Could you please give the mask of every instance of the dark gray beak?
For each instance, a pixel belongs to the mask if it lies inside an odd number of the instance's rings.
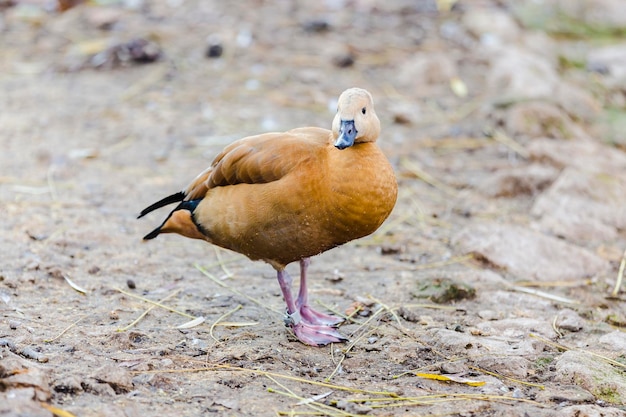
[[[341,119],[339,130],[339,135],[334,145],[338,149],[342,150],[353,145],[357,134],[358,133],[355,127],[354,120],[350,120],[346,121]]]

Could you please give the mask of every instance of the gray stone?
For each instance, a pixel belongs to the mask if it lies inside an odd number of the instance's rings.
[[[510,318],[493,321],[489,321],[477,324],[476,327],[482,331],[484,335],[490,335],[507,338],[512,342],[517,342],[525,340],[529,333],[536,333],[545,337],[549,337],[554,334],[551,324],[548,320],[538,319],[523,317],[517,318]],[[534,348],[531,347],[529,351],[524,353],[536,353]],[[518,349],[511,342],[511,348]]]
[[[584,352],[570,350],[562,354],[556,361],[556,371],[557,369],[556,381],[565,384],[574,384],[590,392],[598,399],[611,404],[626,404],[626,380],[621,371],[610,364],[596,357]]]
[[[527,359],[521,356],[516,356],[486,355],[478,357],[473,361],[475,365],[490,372],[494,372],[507,377],[519,379],[525,379],[531,366],[531,362]]]
[[[583,329],[584,325],[584,321],[574,310],[568,309],[564,309],[558,312],[555,324],[557,328],[562,329],[573,332],[577,332]]]
[[[53,386],[54,391],[62,393],[76,394],[82,392],[83,390],[81,382],[82,382],[81,378],[76,375],[63,375],[59,377],[57,376],[54,381]]]
[[[539,219],[536,226],[540,229],[576,242],[587,243],[602,243],[616,239],[620,231],[626,228],[626,207],[623,203],[623,197],[626,193],[626,175],[622,177],[603,175],[572,168],[566,168],[551,187],[537,198],[530,212]]]
[[[589,391],[585,390],[578,386],[574,385],[561,385],[557,389],[550,387],[546,387],[545,390],[540,391],[537,396],[537,401],[542,402],[550,401],[558,403],[568,402],[570,404],[587,403],[595,401],[595,397]]]
[[[480,191],[484,194],[493,197],[512,197],[520,195],[533,195],[547,187],[558,177],[559,173],[557,169],[551,166],[532,163],[533,164],[507,169],[499,170],[495,172],[482,182],[479,186]]]
[[[468,31],[481,40],[481,43],[489,46],[494,44],[499,45],[510,43],[518,39],[521,32],[517,23],[510,14],[500,9],[483,7],[485,8],[470,8],[463,16],[462,23]]]
[[[491,68],[486,76],[489,94],[504,102],[515,102],[532,99],[542,99],[551,98],[559,81],[558,75],[552,64],[545,58],[520,48],[509,47],[492,56]]]
[[[92,377],[99,382],[108,384],[117,394],[129,392],[133,389],[132,377],[128,371],[117,366],[110,364],[111,365],[106,365],[100,368],[93,373]]]
[[[543,281],[573,281],[585,279],[598,274],[608,269],[608,262],[591,252],[553,237],[547,236],[524,227],[515,225],[505,225],[493,223],[476,223],[460,231],[452,240],[452,244],[462,253],[473,253],[497,268],[508,271],[519,279]]]
[[[608,88],[617,90],[626,88],[626,43],[620,44],[601,47],[592,49],[587,57],[587,69],[598,72],[604,75],[600,78]],[[626,12],[621,14],[626,16]]]
[[[563,33],[581,36],[581,34],[595,31],[603,33],[623,30],[626,26],[626,17],[623,0],[544,0],[540,1],[520,1],[512,3],[519,18],[528,26],[538,26],[554,30]]]
[[[433,329],[428,333],[432,338],[435,345],[435,348],[441,351],[445,350],[449,350],[453,352],[459,353],[463,352],[464,355],[479,354],[481,346],[477,337],[465,333],[444,329]]]
[[[524,136],[530,138],[548,137],[558,139],[587,138],[588,136],[571,118],[570,116],[555,103],[551,103],[543,100],[536,100],[534,101],[526,101],[514,104],[508,111],[505,118],[505,125],[508,133],[515,136]]]
[[[624,4],[622,0],[555,0],[551,1],[558,7],[556,11],[569,18],[592,26],[598,30],[622,29],[626,28],[626,15],[624,12]]]
[[[624,417],[624,411],[617,408],[604,407],[599,405],[587,404],[583,405],[576,405],[564,407],[557,412],[557,417]]]
[[[589,140],[579,140],[575,141],[563,140],[539,139],[533,141],[527,146],[532,160],[551,163],[559,168],[570,167],[574,167],[584,171],[605,173],[617,175],[622,175],[626,166],[626,153],[618,149]]]
[[[416,89],[429,86],[445,86],[447,89],[451,78],[457,75],[457,68],[456,64],[449,54],[436,52],[430,53],[421,53],[416,55],[401,66],[398,73],[398,80],[402,85],[407,86],[415,87]]]
[[[8,390],[4,392],[0,392],[0,415],[4,417],[54,417],[53,413],[45,409],[41,406],[39,401],[32,399],[32,394],[23,395],[18,391],[27,391],[32,389],[23,388],[18,390],[14,389]]]
[[[607,350],[618,352],[626,352],[626,333],[616,330],[616,331],[606,334],[599,338],[598,342],[601,347]]]
[[[440,366],[440,372],[444,374],[460,374],[468,371],[468,368],[464,361],[449,361],[451,362],[445,361]]]
[[[592,95],[585,90],[573,84],[561,81],[557,86],[554,98],[555,102],[572,117],[577,120],[581,120],[587,122],[593,122],[596,117],[601,111],[601,105]]]
[[[479,317],[484,320],[490,320],[488,321],[494,320],[498,320],[496,319],[502,318],[502,313],[497,311],[491,310],[482,310],[477,313],[478,317]]]
[[[50,385],[50,378],[51,370],[37,366],[33,361],[29,361],[13,355],[1,358],[0,363],[0,386],[4,392],[11,397],[17,397],[17,393],[32,400],[47,401],[51,398]]]

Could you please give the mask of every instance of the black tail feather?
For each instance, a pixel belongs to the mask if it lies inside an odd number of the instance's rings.
[[[185,197],[184,191],[180,191],[180,192],[173,194],[162,199],[158,201],[146,208],[142,210],[138,218],[140,218],[153,211],[160,208],[173,203],[182,202]],[[157,235],[153,236],[154,237]]]
[[[163,223],[152,231],[143,237],[143,240],[150,240],[156,238],[160,233],[162,227],[164,223]]]
[[[163,227],[171,217],[176,210],[187,210],[193,213],[193,212],[198,205],[202,199],[194,199],[196,200],[184,201],[180,202],[169,214],[163,222],[159,226],[143,237],[143,240],[150,240],[156,238],[160,234]],[[141,217],[151,211],[164,206],[171,203],[180,201],[174,197],[178,197],[179,194],[184,197],[184,194],[181,192],[167,197],[145,209],[139,217]]]

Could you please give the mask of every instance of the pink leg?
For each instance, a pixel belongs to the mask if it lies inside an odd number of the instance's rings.
[[[305,320],[300,310],[298,310],[292,296],[291,289],[292,279],[284,269],[277,271],[277,276],[281,290],[287,306],[287,316],[285,323],[291,328],[298,339],[306,344],[314,346],[323,346],[331,343],[344,342],[348,340],[333,328],[327,325],[312,323],[307,320]]]
[[[310,260],[309,258],[300,259],[300,288],[296,304],[299,308],[303,320],[309,323],[320,325],[335,326],[343,322],[343,319],[330,315],[314,310],[308,303],[308,296],[307,279],[306,275]]]

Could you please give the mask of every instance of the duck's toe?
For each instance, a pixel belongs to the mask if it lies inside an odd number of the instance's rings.
[[[305,305],[300,306],[300,314],[303,321],[307,323],[315,325],[330,326],[335,327],[344,322],[343,318],[338,317],[320,312],[313,309],[307,304],[303,304]]]
[[[294,333],[299,340],[307,345],[316,346],[324,346],[330,343],[341,343],[349,341],[334,328],[326,325],[317,325],[306,323],[303,321],[297,324],[293,324],[291,327]]]

